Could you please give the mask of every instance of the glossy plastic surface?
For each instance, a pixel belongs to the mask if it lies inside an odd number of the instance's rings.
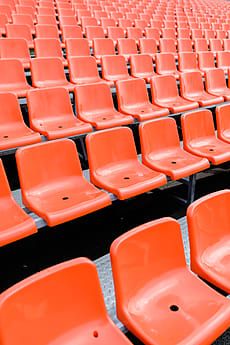
[[[0,59],[0,93],[10,92],[14,93],[17,97],[25,97],[28,90],[32,89],[32,87],[28,84],[25,76],[23,67],[22,62],[17,59]]]
[[[108,38],[99,38],[93,40],[93,44],[94,56],[97,60],[97,62],[100,62],[103,55],[115,55],[115,49],[113,40]]]
[[[77,151],[74,142],[68,139],[61,139],[18,149],[16,153],[16,158],[23,200],[25,206],[43,218],[49,226],[54,226],[82,216],[88,214],[111,204],[109,195],[99,190],[87,181],[83,176]]]
[[[104,79],[113,83],[114,82],[118,80],[120,80],[132,78],[129,74],[124,56],[118,55],[116,56],[104,56],[101,58],[102,66],[102,75]]]
[[[132,55],[130,58],[130,62],[131,74],[132,76],[137,78],[141,78],[145,79],[145,81],[149,83],[151,78],[156,75],[156,74],[154,70],[152,58],[150,55],[144,54],[139,54],[135,55]]]
[[[159,53],[161,54],[156,54],[156,72],[161,75],[173,75],[178,79],[180,74],[176,67],[175,58],[173,54],[171,53]]]
[[[226,162],[230,160],[230,146],[217,138],[215,134],[215,130],[214,125],[212,114],[210,110],[202,109],[204,110],[200,110],[186,113],[181,116],[181,121],[183,137],[184,148],[193,154],[203,157],[207,158],[212,164],[217,165]]]
[[[162,219],[147,223],[126,233],[113,242],[110,250],[115,287],[118,317],[125,325],[133,333],[146,345],[209,345],[230,326],[230,301],[220,295],[191,273],[186,265],[179,222],[171,218],[162,218]]]
[[[105,82],[100,76],[98,70],[96,60],[93,56],[85,56],[83,57],[72,57],[68,58],[69,70],[70,81],[75,84],[89,84],[96,83]]]
[[[70,83],[67,79],[65,75],[63,64],[61,58],[35,58],[31,60],[31,69],[32,85],[39,88],[52,87],[63,87],[72,92],[74,88],[74,84]]]
[[[230,104],[226,104],[216,107],[216,115],[217,131],[218,138],[230,144]]]
[[[64,58],[62,51],[60,40],[55,38],[35,38],[34,41],[35,54],[37,58],[60,58],[65,66],[67,66],[67,62]]]
[[[164,173],[169,176],[172,180],[176,180],[182,178],[192,175],[198,172],[209,168],[209,163],[207,159],[202,158],[192,155],[181,148],[176,122],[173,118],[163,118],[157,120],[145,122],[139,125],[139,131],[142,156],[142,160],[144,164],[151,168]]]
[[[135,39],[129,38],[125,38],[127,39],[118,39],[117,47],[118,51],[118,54],[124,56],[126,60],[130,60],[129,59],[132,54],[138,54],[137,46],[136,43]]]
[[[0,159],[0,178],[1,184],[0,193],[1,213],[0,236],[0,247],[8,244],[33,234],[37,232],[36,226],[34,220],[25,213],[16,202],[13,197],[10,188],[5,172],[2,161]]]
[[[229,210],[230,206],[230,190],[223,190],[208,195],[196,201],[190,205],[187,211],[188,228],[190,241],[191,267],[194,272],[207,281],[211,283],[228,294],[230,293],[230,235],[229,231],[230,225],[230,214]]]
[[[205,83],[206,81],[206,88],[209,93],[214,95],[215,96],[221,96],[223,97],[225,101],[230,101],[230,88],[227,87],[226,82],[225,75],[223,69],[220,69],[216,68],[206,72]]]
[[[194,101],[189,101],[185,99],[180,96],[178,91],[177,84],[175,76],[169,75],[163,76],[158,76],[151,79],[151,84],[152,102],[160,107],[164,107],[169,109],[171,113],[179,113],[193,109],[198,108],[199,104]],[[167,88],[164,86],[167,85]]]
[[[83,122],[78,119],[74,115],[68,92],[65,88],[48,88],[43,90],[39,89],[28,92],[27,97],[28,112],[30,124],[30,127],[44,135],[50,140],[60,138],[77,135],[88,132],[92,131],[92,127],[88,124]]]
[[[117,92],[118,108],[122,113],[126,114],[131,115],[137,119],[138,121],[142,121],[152,119],[157,117],[164,116],[168,115],[169,113],[168,109],[159,107],[159,106],[152,104],[149,100],[145,82],[143,79],[134,79],[132,80],[121,80],[116,83]]]
[[[7,290],[0,296],[0,309],[1,313],[0,322],[0,328],[2,345],[12,345],[17,343],[27,345],[45,345],[50,344],[61,345],[65,344],[94,345],[98,344],[103,345],[132,345],[129,341],[112,322],[107,313],[105,306],[98,276],[95,265],[89,260],[85,258],[79,258],[65,262],[42,271],[26,279]]]
[[[205,72],[209,70],[210,69],[214,69],[216,67],[215,64],[214,56],[213,52],[200,52],[198,55],[198,61],[199,69],[203,72]]]
[[[221,103],[225,100],[222,96],[215,96],[205,91],[201,72],[187,72],[180,75],[180,88],[182,97],[188,100],[198,102],[200,106],[204,107]]]
[[[66,52],[68,59],[69,57],[80,56],[90,56],[90,49],[89,44],[87,39],[72,39],[68,38],[65,42],[66,46]]]
[[[91,181],[96,185],[107,190],[116,195],[118,199],[123,200],[146,192],[166,184],[166,178],[163,174],[153,171],[139,162],[132,132],[128,127],[120,127],[98,132],[87,135],[86,140]]]
[[[30,29],[29,25],[23,24],[7,24],[6,27],[6,34],[7,38],[22,38],[26,40],[29,47],[29,48],[33,48],[34,46],[32,34]]]
[[[86,122],[88,122],[98,129],[103,129],[111,127],[129,124],[133,122],[133,117],[125,115],[117,111],[114,106],[111,92],[110,91],[110,87],[105,83],[99,83],[97,84],[88,84],[75,87],[75,101],[77,112],[79,118]]]
[[[24,68],[27,69],[30,67],[30,55],[28,45],[26,40],[17,38],[16,39],[10,38],[2,38],[4,39],[0,39],[0,54],[1,58],[3,58],[8,59],[6,58],[16,59],[20,60],[23,65]]]

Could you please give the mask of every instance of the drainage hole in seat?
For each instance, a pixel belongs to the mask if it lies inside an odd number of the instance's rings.
[[[176,161],[171,161],[171,164],[176,164]]]
[[[141,113],[144,113],[146,111],[142,110],[141,109]]]
[[[171,311],[175,312],[179,310],[179,307],[176,305],[172,305],[169,307]]]
[[[106,120],[108,118],[104,117],[103,116],[102,120]]]
[[[70,198],[68,197],[63,197],[62,200],[68,200]]]
[[[125,181],[126,180],[130,179],[130,177],[124,177]]]
[[[209,149],[210,152],[216,151],[213,149]]]
[[[3,136],[3,138],[8,138],[8,135],[4,135],[6,136]]]
[[[58,128],[63,128],[63,126],[58,126]]]
[[[94,337],[97,338],[98,338],[99,335],[97,331],[94,331],[93,334]]]

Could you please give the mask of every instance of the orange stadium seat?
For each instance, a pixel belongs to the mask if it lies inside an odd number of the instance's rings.
[[[70,39],[66,39],[65,43],[66,45],[66,52],[68,59],[69,57],[80,56],[90,56],[90,49],[89,44],[87,39],[72,39],[68,38]]]
[[[134,79],[132,80],[121,80],[116,82],[117,93],[118,107],[121,112],[125,114],[131,115],[139,121],[143,121],[151,119],[162,116],[166,116],[170,113],[167,108],[163,108],[153,104],[149,100],[149,99],[144,79]]]
[[[216,116],[217,130],[218,138],[230,144],[230,115],[229,117],[230,110],[230,106],[229,104],[226,104],[216,107]]]
[[[225,101],[230,101],[230,88],[227,87],[226,82],[225,75],[223,69],[222,69],[214,68],[216,69],[211,69],[206,72],[205,80],[206,84],[206,88],[209,93],[215,96],[221,96],[223,97]]]
[[[229,144],[225,143],[221,140],[216,137],[213,119],[211,111],[206,109],[202,109],[202,110],[191,112],[186,113],[181,116],[181,121],[183,137],[184,148],[191,153],[201,157],[207,158],[213,165],[221,164],[230,160],[230,148]]]
[[[82,172],[76,147],[74,142],[68,139],[57,140],[38,144],[18,149],[16,153],[16,157],[23,202],[25,206],[45,220],[48,226],[54,226],[88,214],[112,204],[108,194],[98,189],[85,179]]]
[[[30,55],[28,45],[25,39],[15,38],[3,38],[1,39],[0,40],[0,57],[3,58],[8,59],[6,58],[12,59],[16,59],[20,60],[26,70],[30,68]]]
[[[51,38],[36,38],[34,41],[34,48],[35,54],[37,58],[60,58],[65,66],[67,66],[67,62],[63,55],[61,45],[61,43],[59,39]]]
[[[76,105],[77,113],[80,119],[91,124],[98,129],[103,129],[133,123],[133,119],[131,116],[127,116],[117,111],[114,106],[111,92],[110,91],[110,87],[105,83],[99,83],[97,84],[89,84],[77,86],[75,89],[75,101]]]
[[[114,324],[107,313],[96,267],[91,261],[85,258],[78,258],[57,265],[42,271],[28,278],[6,290],[0,297],[1,324],[0,329],[2,335],[3,345],[12,344],[16,342],[26,345],[33,343],[35,345],[44,345],[54,342],[61,344],[63,341],[83,345],[85,341],[97,343],[99,337],[100,345],[105,345],[109,343],[112,345],[131,345],[130,341],[122,333]],[[24,309],[24,305],[29,305],[34,316],[32,319]],[[46,308],[45,313],[39,313],[42,302],[46,304]],[[15,315],[15,319],[12,319],[12,315]],[[60,323],[59,327],[56,326],[59,321]],[[17,319],[17,323],[13,321]]]
[[[68,91],[73,91],[74,87],[74,84],[70,83],[67,79],[65,75],[62,59],[57,57],[58,58],[46,58],[37,58],[31,59],[31,69],[32,85],[39,88],[59,86],[65,87]]]
[[[69,69],[69,73],[70,81],[75,84],[87,84],[105,82],[100,76],[97,67],[96,59],[92,56],[83,56],[81,57],[71,57],[68,59]]]
[[[118,317],[129,330],[145,344],[152,345],[158,344],[165,345],[187,344],[185,345],[210,344],[230,326],[230,301],[209,287],[190,271],[186,264],[179,222],[171,218],[163,218],[142,225],[122,235],[112,243],[110,251],[115,288],[117,312]]]
[[[139,162],[131,129],[124,127],[120,127],[98,132],[87,135],[86,139],[86,143],[90,172],[91,181],[96,185],[116,195],[118,199],[123,200],[146,192],[159,187],[166,183],[166,178],[164,174],[153,171]]]
[[[187,72],[182,74],[181,75],[180,79],[181,93],[182,97],[183,97],[188,100],[198,102],[200,106],[205,107],[203,106],[208,106],[220,103],[224,101],[224,98],[221,96],[214,96],[205,91],[201,72]]]
[[[27,82],[24,72],[23,65],[21,61],[17,59],[0,59],[0,93],[10,92],[14,93],[17,97],[25,97],[28,90],[32,88]]]
[[[213,69],[216,67],[215,64],[215,60],[213,52],[199,52],[198,55],[198,62],[199,68],[202,72],[206,73],[208,70]]]
[[[166,75],[164,76],[158,76],[151,79],[151,84],[152,102],[160,107],[164,107],[169,109],[171,113],[179,113],[197,108],[200,106],[196,101],[189,101],[181,97],[179,94],[175,77],[171,75]],[[167,84],[167,88],[165,87]]]
[[[194,174],[201,171],[209,168],[209,163],[207,159],[198,157],[189,153],[181,148],[179,136],[177,129],[176,121],[172,118],[167,117],[151,121],[144,122],[139,125],[139,131],[142,156],[142,162],[149,167],[155,170],[163,173],[170,177],[173,180],[177,180]]]
[[[146,54],[140,54],[138,55],[132,55],[130,59],[131,74],[132,76],[137,78],[141,78],[145,79],[146,82],[150,82],[150,79],[156,75],[153,64],[151,56]]]
[[[93,40],[93,46],[94,56],[99,64],[101,61],[101,57],[105,55],[115,55],[115,49],[113,40],[109,38],[99,38]]]
[[[222,190],[203,197],[191,204],[187,210],[187,215],[191,262],[191,269],[201,278],[217,287],[228,294],[230,294],[230,262],[229,258],[230,238],[229,230],[230,214],[229,210],[230,200],[230,190]]]
[[[110,82],[112,84],[116,81],[125,79],[129,79],[132,78],[129,74],[124,56],[119,55],[115,56],[116,55],[110,56],[102,56],[101,60],[102,66],[102,75],[103,79]]]
[[[74,115],[68,92],[65,88],[61,88],[55,87],[57,88],[36,89],[38,90],[29,91],[27,95],[28,112],[30,124],[30,127],[36,131],[46,136],[49,140],[54,139],[71,136],[75,136],[81,134],[92,131],[91,125],[81,121]]]
[[[0,194],[1,212],[2,212],[1,218],[0,233],[0,247],[8,244],[23,238],[31,235],[37,232],[37,229],[34,220],[23,211],[13,198],[4,168],[2,161],[0,159],[0,179],[1,183]],[[2,330],[0,326],[0,332],[2,338]],[[1,313],[2,316],[2,310]]]

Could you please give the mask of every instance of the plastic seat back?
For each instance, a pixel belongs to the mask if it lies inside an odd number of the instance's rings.
[[[222,43],[220,39],[210,39],[209,42],[210,50],[214,52],[221,51],[223,51],[223,47]]]
[[[25,25],[25,24],[29,26],[32,33],[33,31],[34,33],[35,28],[34,30],[34,25],[33,20],[31,16],[32,15],[24,14],[14,14],[12,15],[13,21],[13,23],[16,24],[21,24]]]
[[[215,64],[214,56],[213,52],[200,52],[198,55],[198,62],[200,70],[204,71],[210,69],[212,69],[216,67]]]
[[[14,94],[10,93],[2,93],[0,96],[1,105],[0,112],[0,124],[2,128],[3,131],[4,127],[6,132],[4,138],[8,137],[7,133],[8,129],[10,130],[14,128],[15,130],[20,128],[25,127],[25,125],[23,117],[20,106],[18,102],[17,98]]]
[[[158,156],[158,153],[169,152],[172,147],[175,151],[175,148],[180,147],[180,141],[177,129],[176,121],[172,118],[164,118],[152,121],[144,122],[139,125],[139,132],[141,145],[142,159],[145,165],[148,161],[148,156],[151,157],[154,153],[160,160],[160,155]]]
[[[194,43],[195,51],[197,52],[206,51],[210,50],[208,48],[208,44],[206,39],[205,39],[199,38],[201,39],[196,39],[195,38]]]
[[[202,109],[204,110],[200,110],[183,114],[181,117],[181,123],[182,127],[183,137],[184,148],[187,149],[196,144],[196,141],[202,143],[202,138],[209,137],[215,137],[215,131],[213,119],[211,111],[206,109]]]
[[[78,258],[46,269],[26,279],[7,290],[0,296],[1,326],[1,336],[4,345],[9,344],[18,343],[26,345],[32,344],[37,345],[43,345],[56,342],[60,343],[64,341],[72,342],[74,341],[79,344],[83,344],[85,340],[89,342],[102,338],[104,344],[106,339],[105,331],[106,325],[108,332],[111,324],[107,315],[96,267],[91,261],[85,258]],[[119,345],[119,338],[115,330],[114,334],[109,334]],[[31,312],[25,312],[25,306],[27,306]],[[128,344],[129,342],[126,343],[124,338],[122,344]],[[32,311],[33,317],[30,316]]]
[[[59,39],[59,35],[57,26],[56,25],[44,24],[38,24],[35,26],[36,36],[38,38],[44,38]]]
[[[102,59],[102,74],[103,78],[107,80],[111,80],[126,79],[130,77],[126,64],[125,58],[122,56],[116,55],[118,56],[103,56]]]
[[[179,69],[181,72],[185,72],[191,70],[197,70],[198,68],[196,53],[190,52],[182,52],[184,53],[179,53],[178,60],[179,65]]]
[[[65,42],[66,39],[71,38],[83,38],[83,36],[82,31],[80,26],[69,25],[66,25],[62,26],[62,33],[63,41]]]
[[[125,55],[138,54],[136,43],[134,39],[128,38],[126,39],[118,39],[118,45],[117,43],[118,53],[121,55]]]
[[[177,70],[174,55],[171,53],[162,53],[156,55],[156,69],[157,73],[162,74],[166,73],[177,72]]]
[[[101,38],[103,39],[97,38],[99,39],[94,39],[93,42],[94,56],[97,58],[99,58],[104,55],[115,55],[115,49],[114,44],[112,39],[106,38]]]
[[[127,30],[127,37],[130,38],[137,40],[141,38],[142,38],[143,34],[142,36],[142,29],[138,27],[128,27]]]
[[[165,101],[169,102],[173,102],[173,100],[179,96],[179,94],[175,77],[171,75],[166,75],[164,76],[157,76],[151,79],[151,90],[153,103],[155,99],[156,100],[160,102],[165,102]],[[167,88],[164,86],[167,85]]]
[[[92,56],[86,56],[82,57],[71,57],[68,59],[69,65],[69,67],[70,81],[77,84],[82,84],[101,81],[100,77],[98,72],[97,65],[95,58]]]
[[[166,53],[168,52],[172,53],[176,53],[176,49],[175,40],[173,39],[168,39],[162,38],[164,39],[160,39],[160,52]]]
[[[208,70],[206,73],[205,79],[206,87],[207,91],[211,93],[217,91],[223,90],[227,88],[225,76],[223,69],[220,69],[216,68],[214,69]]]
[[[144,38],[139,40],[140,53],[143,54],[149,54],[151,55],[154,54],[154,56],[157,52],[157,41],[155,39],[149,38]]]
[[[106,169],[108,172],[108,168],[118,164],[122,165],[126,165],[133,160],[137,161],[137,154],[134,140],[132,132],[129,128],[125,127],[119,127],[95,133],[97,135],[88,135],[86,140],[87,148],[90,170],[92,179],[94,175],[106,173]]]
[[[46,88],[51,80],[52,84],[56,81],[57,86],[62,84],[63,81],[67,83],[67,81],[64,70],[62,60],[59,58],[35,58],[31,60],[31,70],[32,84],[37,87],[44,87],[44,83],[46,83]]]
[[[42,24],[57,25],[55,16],[53,15],[37,15],[37,22],[38,24]]]
[[[4,92],[4,87],[8,88],[9,86],[14,88],[14,85],[18,90],[19,88],[23,89],[28,87],[28,85],[24,72],[23,66],[21,62],[17,59],[0,59],[0,90]]]
[[[182,28],[177,30],[178,38],[179,39],[190,39],[190,30],[185,28]]]
[[[0,54],[1,58],[13,58],[24,59],[29,61],[30,57],[30,55],[28,47],[26,40],[17,38],[18,39],[5,38],[4,39],[0,39]]]
[[[25,39],[28,43],[32,43],[33,39],[30,28],[27,24],[7,24],[6,27],[6,36],[9,38],[21,38]]]
[[[160,37],[160,30],[156,28],[152,28],[153,27],[149,28],[145,28],[145,34],[146,38],[151,39],[156,39],[154,40],[159,41]]]
[[[230,51],[230,35],[228,39],[225,39],[223,40],[224,48],[225,51]]]
[[[90,40],[92,40],[96,38],[105,38],[105,36],[103,28],[98,26],[86,26],[85,31],[86,29],[86,37]]]
[[[229,239],[230,215],[229,209],[230,201],[230,190],[222,190],[203,197],[191,204],[187,210],[187,217],[189,234],[191,257],[191,267],[194,272],[200,272],[200,265],[203,261],[202,256],[207,257],[210,250],[213,250],[213,256],[216,251],[216,256],[210,257],[209,260],[214,260],[213,264],[210,261],[210,268],[212,269],[215,261],[218,261],[218,245],[222,242],[224,251],[224,246],[225,240]],[[219,255],[221,255],[220,248],[219,246]],[[225,265],[223,261],[221,265]],[[221,274],[220,270],[219,274]]]
[[[130,59],[131,75],[136,76],[138,76],[138,74],[148,74],[150,75],[155,73],[151,56],[146,54],[143,54],[139,55],[132,55]]]
[[[87,39],[66,39],[66,49],[67,57],[80,56],[90,56],[90,49],[89,44]]]
[[[190,39],[178,39],[177,43],[178,45],[178,52],[193,52],[192,40]]]
[[[123,80],[117,81],[116,85],[117,89],[117,96],[118,100],[119,108],[123,107],[142,106],[147,104],[150,103],[146,87],[145,81],[142,79],[137,79]]]
[[[115,40],[115,41],[120,38],[125,38],[125,34],[123,29],[119,27],[115,27],[117,26],[113,27],[109,27],[107,28],[108,38]]]
[[[77,112],[80,118],[82,114],[90,114],[88,115],[99,114],[105,112],[114,111],[114,106],[111,92],[110,91],[110,87],[105,83],[98,84],[89,84],[77,86],[75,89],[75,99]],[[90,103],[89,101],[90,98]]]
[[[180,79],[181,83],[180,84],[180,88],[182,96],[195,96],[200,94],[204,92],[204,85],[202,80],[202,76],[200,72],[199,71],[197,72],[186,72],[182,74]]]
[[[30,127],[35,130],[42,129],[42,125],[44,120],[51,123],[56,121],[58,128],[58,121],[67,121],[69,117],[72,121],[75,118],[71,104],[68,91],[64,88],[48,88],[44,89],[38,89],[27,92],[27,100],[29,119],[30,123]]]
[[[63,59],[64,59],[63,54],[62,56],[62,51],[61,47],[60,40],[53,38],[36,38],[34,41],[35,49],[35,53],[36,57],[40,58],[45,57],[51,58],[56,57]]]
[[[166,39],[176,39],[176,32],[174,28],[163,28],[162,31],[162,37]]]
[[[223,52],[217,52],[217,67],[220,68],[230,68],[230,51],[225,52],[225,51]]]
[[[133,299],[138,299],[138,293],[150,284],[154,292],[154,282],[158,283],[161,276],[169,274],[173,271],[186,267],[182,240],[179,223],[175,220],[171,218],[162,218],[162,219],[150,222],[133,229],[117,238],[111,245],[110,252],[116,297],[116,304],[118,317],[121,321],[126,318],[129,303]]]
[[[230,106],[229,104],[226,104],[216,107],[216,117],[217,129],[218,137],[221,139],[230,143],[230,115],[229,117],[230,110]]]

